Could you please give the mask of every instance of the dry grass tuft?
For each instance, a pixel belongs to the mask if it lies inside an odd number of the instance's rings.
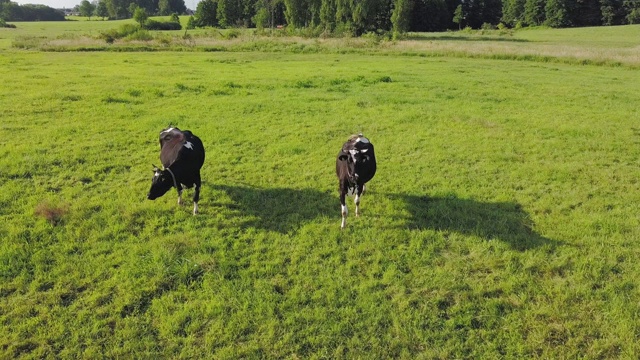
[[[68,213],[68,206],[64,204],[55,205],[48,201],[45,201],[40,203],[35,207],[34,214],[45,219],[51,224],[55,226],[59,224],[64,216]]]

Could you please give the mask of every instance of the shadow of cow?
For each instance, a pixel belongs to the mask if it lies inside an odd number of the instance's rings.
[[[410,215],[407,225],[410,229],[432,229],[442,231],[450,231],[468,235],[474,235],[488,240],[497,239],[509,243],[513,249],[524,250],[545,245],[557,246],[561,243],[559,241],[547,238],[539,234],[533,229],[535,225],[528,213],[522,210],[522,206],[514,202],[483,202],[470,199],[463,199],[455,197],[434,197],[414,195],[394,194],[390,197],[402,199]]]

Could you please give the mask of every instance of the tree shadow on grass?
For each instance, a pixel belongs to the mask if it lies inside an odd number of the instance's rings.
[[[513,248],[519,250],[525,250],[546,245],[554,247],[560,245],[560,241],[544,237],[533,230],[534,224],[529,215],[522,208],[520,204],[512,202],[503,202],[493,203],[476,201],[471,199],[462,199],[455,197],[435,197],[393,194],[392,198],[401,198],[405,203],[410,214],[408,226],[413,229],[430,229],[457,232],[462,234],[478,236],[487,240],[498,239],[507,243]]]
[[[227,194],[231,201],[218,204],[231,210],[239,211],[241,216],[246,216],[247,218],[243,225],[249,227],[254,227],[276,232],[285,233],[298,229],[302,224],[320,217],[332,214],[339,214],[339,202],[337,197],[329,193],[311,189],[269,188],[259,188],[244,186],[215,185],[211,188],[215,191],[221,191]]]

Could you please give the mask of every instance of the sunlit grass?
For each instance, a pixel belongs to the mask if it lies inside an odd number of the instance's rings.
[[[386,55],[361,53],[219,52],[50,53],[11,50],[0,52],[0,139],[0,353],[0,357],[61,358],[466,358],[637,358],[640,308],[638,250],[640,202],[638,76],[635,69],[550,62],[534,56],[528,61],[452,56],[406,56],[402,42],[389,45]],[[195,132],[207,147],[200,215],[193,217],[189,207],[178,208],[174,191],[153,202],[144,199],[158,155],[157,133],[169,123]],[[348,228],[341,232],[334,157],[348,135],[362,131],[375,145],[380,168],[362,200],[362,218],[349,217]]]

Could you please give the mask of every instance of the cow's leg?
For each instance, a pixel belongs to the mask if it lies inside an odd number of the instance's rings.
[[[178,197],[178,205],[183,205],[182,196],[181,197],[182,191],[183,190],[181,186],[179,186],[177,187]]]
[[[346,197],[346,193],[345,191],[341,189],[340,193],[341,213],[342,216],[341,229],[344,229],[346,225],[346,220],[348,212],[345,199]]]
[[[198,204],[200,192],[201,183],[199,179],[198,180],[195,184],[195,191],[193,199],[194,206],[193,210],[193,214],[196,215],[198,214]]]
[[[356,206],[355,211],[356,218],[360,216],[359,204],[360,206],[360,197],[364,194],[365,188],[364,184],[362,185],[358,185],[356,191],[354,202]]]

